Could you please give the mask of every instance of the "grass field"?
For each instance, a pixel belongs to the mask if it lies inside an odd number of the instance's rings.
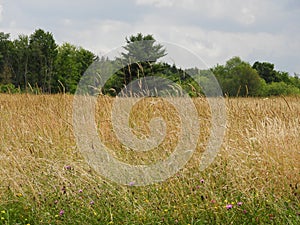
[[[215,161],[205,171],[199,172],[199,159],[206,146],[210,128],[210,111],[204,98],[193,99],[199,113],[200,135],[196,151],[186,166],[171,178],[164,182],[146,186],[122,186],[102,178],[85,161],[76,145],[72,123],[72,105],[73,97],[69,95],[0,95],[0,224],[149,224],[300,224],[300,97],[281,97],[265,99],[247,98],[225,99],[227,107],[227,129],[222,147]],[[147,164],[167,157],[175,146],[178,138],[179,119],[171,105],[163,101],[150,99],[143,101],[133,108],[132,123],[137,136],[149,135],[149,128],[146,123],[153,115],[160,114],[165,119],[168,128],[166,138],[158,148],[146,153],[127,151],[118,140],[112,131],[110,110],[114,99],[100,96],[96,116],[100,138],[111,150],[111,154],[127,163]],[[149,101],[156,101],[150,108]]]

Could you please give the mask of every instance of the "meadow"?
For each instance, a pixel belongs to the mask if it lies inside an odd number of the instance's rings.
[[[46,95],[17,94],[11,95],[1,94],[0,100],[0,224],[20,224],[24,225],[43,224],[217,224],[300,224],[300,97],[240,98],[226,98],[227,114],[227,128],[221,149],[213,163],[203,171],[199,171],[199,160],[206,146],[210,129],[210,111],[205,98],[193,98],[199,115],[200,133],[196,151],[185,167],[166,181],[147,186],[119,185],[102,177],[87,163],[76,145],[72,121],[72,110],[73,96],[64,94]],[[133,108],[131,123],[137,136],[149,135],[148,119],[158,114],[164,118],[168,127],[166,138],[158,148],[146,153],[129,151],[119,141],[113,131],[111,123],[111,108],[114,98],[100,96],[96,110],[96,119],[99,136],[114,156],[128,163],[147,164],[168,157],[177,142],[180,120],[171,105],[158,99],[146,99]]]

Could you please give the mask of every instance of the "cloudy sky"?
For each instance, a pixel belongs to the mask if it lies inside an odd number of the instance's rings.
[[[88,49],[99,55],[102,55],[117,47],[124,45],[124,38],[138,32],[146,34],[153,34],[157,41],[173,43],[187,48],[203,59],[208,66],[225,63],[231,57],[238,56],[252,64],[256,61],[266,61],[274,63],[277,70],[286,71],[292,75],[300,72],[300,0],[250,0],[246,1],[236,0],[118,0],[70,0],[0,0],[0,32],[10,33],[12,38],[16,38],[20,34],[31,34],[35,29],[40,28],[52,32],[58,43],[68,42]]]

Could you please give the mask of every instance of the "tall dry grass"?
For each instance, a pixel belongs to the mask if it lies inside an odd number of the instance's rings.
[[[241,193],[250,198],[255,192],[257,196],[272,196],[276,199],[294,197],[299,200],[300,163],[300,99],[296,97],[279,97],[266,99],[258,98],[229,98],[225,99],[227,107],[227,130],[222,147],[214,163],[203,172],[199,173],[199,159],[206,146],[210,128],[210,111],[204,98],[193,99],[199,113],[200,133],[197,150],[185,168],[179,172],[185,181],[184,187],[178,188],[178,174],[166,182],[167,189],[174,193],[173,198],[184,199],[184,189],[193,189],[193,182],[201,177],[209,181],[208,193],[215,198]],[[59,192],[64,185],[90,188],[97,192],[101,189],[102,180],[85,161],[77,148],[72,128],[72,104],[73,96],[67,95],[32,95],[0,95],[0,198],[4,198],[8,192],[19,193],[38,202],[46,192]],[[96,118],[99,136],[117,158],[130,163],[145,164],[153,162],[158,159],[166,158],[176,143],[180,120],[170,104],[159,99],[149,99],[144,100],[134,107],[131,123],[137,136],[145,136],[149,135],[148,121],[154,116],[161,115],[166,121],[168,129],[166,138],[160,147],[146,153],[129,151],[118,141],[111,124],[111,106],[114,99],[107,97],[99,97]],[[72,176],[64,167],[69,165],[72,169]],[[120,188],[120,192],[127,190]]]

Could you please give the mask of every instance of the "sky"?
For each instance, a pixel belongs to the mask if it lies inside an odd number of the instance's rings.
[[[158,42],[179,45],[192,52],[204,61],[208,67],[226,63],[227,60],[237,55],[243,60],[252,64],[256,61],[274,63],[276,70],[289,72],[291,75],[300,74],[300,0],[250,0],[246,1],[236,0],[114,0],[105,1],[100,0],[0,0],[0,32],[10,33],[12,39],[16,38],[21,34],[31,35],[35,29],[41,28],[52,33],[58,44],[66,42],[88,49],[98,55],[104,55],[114,49],[125,45],[125,37],[139,33],[152,34]]]

